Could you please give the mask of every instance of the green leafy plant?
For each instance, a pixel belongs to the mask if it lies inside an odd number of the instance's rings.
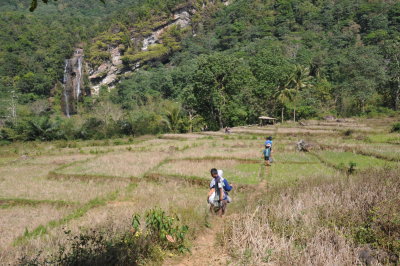
[[[158,208],[149,210],[146,214],[146,228],[148,232],[162,247],[167,248],[176,248],[180,252],[184,252],[188,250],[184,242],[186,233],[188,232],[188,226],[185,225],[181,226],[175,223],[180,222],[177,216],[173,217],[166,215],[165,211]]]

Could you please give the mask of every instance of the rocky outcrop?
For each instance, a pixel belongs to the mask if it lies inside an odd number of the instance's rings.
[[[150,36],[146,36],[143,40],[142,51],[146,51],[150,45],[155,44],[160,42],[160,38],[161,34],[167,30],[170,27],[174,25],[178,25],[182,28],[187,28],[190,24],[191,16],[196,13],[196,10],[192,8],[193,9],[186,8],[182,8],[173,12],[172,19],[166,23],[158,27],[153,29],[153,31]]]
[[[92,85],[92,94],[98,95],[100,87],[104,85],[108,87],[113,87],[118,80],[118,76],[122,73],[123,64],[121,58],[122,56],[119,47],[110,47],[109,50],[110,56],[110,60],[103,63],[97,69],[89,71],[89,79]]]
[[[92,94],[98,94],[101,86],[105,86],[110,89],[114,87],[121,77],[128,75],[141,67],[141,63],[139,62],[128,67],[123,64],[122,59],[123,54],[122,54],[119,46],[115,46],[109,45],[108,51],[110,54],[110,59],[101,64],[99,67],[89,70],[89,78],[91,85]],[[162,24],[152,29],[151,33],[141,37],[132,37],[132,43],[141,43],[140,51],[147,51],[151,45],[157,44],[161,43],[160,36],[167,30],[174,25],[178,25],[182,28],[188,28],[191,24],[191,17],[196,13],[196,9],[190,6],[186,6],[175,10],[171,15],[169,20],[166,21]],[[222,1],[225,5],[229,4],[229,1]]]
[[[65,115],[69,117],[71,115],[76,113],[77,111],[76,109],[77,103],[82,96],[86,94],[84,90],[84,83],[83,74],[84,76],[83,57],[84,59],[83,49],[77,48],[74,53],[73,58],[65,60],[64,73],[63,83],[62,102],[62,109]]]

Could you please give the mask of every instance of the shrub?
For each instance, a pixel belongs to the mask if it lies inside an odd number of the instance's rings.
[[[391,132],[400,132],[400,122],[397,122],[393,124],[391,130]]]

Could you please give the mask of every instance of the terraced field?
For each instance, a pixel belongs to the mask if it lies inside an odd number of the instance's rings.
[[[74,234],[92,229],[116,232],[130,231],[130,220],[133,213],[143,214],[146,210],[158,206],[180,218],[181,223],[190,226],[189,241],[196,245],[196,240],[211,223],[205,200],[210,179],[209,170],[213,167],[224,170],[225,176],[235,188],[231,195],[234,199],[228,210],[228,215],[233,215],[246,207],[246,201],[252,198],[251,191],[276,187],[295,187],[306,180],[327,180],[338,179],[348,175],[348,168],[352,166],[357,173],[375,168],[394,168],[399,166],[400,156],[399,133],[389,133],[386,127],[381,126],[374,128],[356,120],[342,127],[336,123],[310,121],[306,128],[296,125],[234,128],[229,136],[218,131],[186,135],[168,134],[158,137],[148,137],[107,141],[96,141],[13,144],[0,147],[0,261],[12,264],[23,254],[33,255],[41,251],[43,257],[55,252],[57,246],[69,242],[64,230],[69,230]],[[274,135],[273,162],[272,167],[265,167],[261,156],[265,135]],[[313,144],[311,151],[306,153],[296,151],[296,142],[301,139]]]

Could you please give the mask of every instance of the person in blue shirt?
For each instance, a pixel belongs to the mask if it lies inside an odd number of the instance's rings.
[[[217,170],[218,174],[221,178],[223,182],[224,186],[224,190],[226,197],[228,203],[231,203],[232,201],[231,197],[230,197],[228,192],[230,192],[233,188],[229,183],[227,179],[223,177],[223,170]]]
[[[227,203],[233,202],[230,196],[227,194],[234,188],[229,184],[228,180],[223,177],[223,170],[217,170],[217,175],[220,179],[222,183],[224,191],[224,195],[223,199],[227,201]],[[210,190],[212,190],[213,189],[215,185],[216,180],[213,176],[213,178],[210,183]],[[212,194],[212,198],[214,195],[215,194]],[[210,200],[211,202],[211,197]]]
[[[230,186],[228,181],[222,177],[224,171],[213,168],[211,172],[212,179],[210,183],[210,190],[207,197],[207,201],[210,205],[210,211],[219,214],[221,217],[225,212],[227,204],[231,202],[231,198],[229,197],[227,192],[232,190],[232,186]]]
[[[265,162],[266,167],[267,166],[270,166],[271,160],[271,144],[267,143],[269,144],[265,145],[265,149],[263,150],[263,154]]]
[[[265,148],[268,144],[269,148],[269,153],[268,158],[269,156],[268,163],[268,164],[273,162],[272,155],[272,147],[273,145],[272,136],[268,136],[270,137],[267,137],[265,142],[264,144]]]

